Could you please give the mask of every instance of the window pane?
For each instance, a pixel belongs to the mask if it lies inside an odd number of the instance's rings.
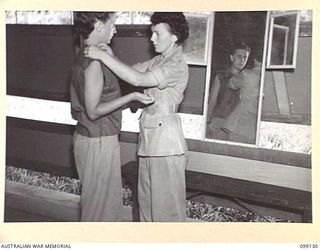
[[[184,43],[183,52],[184,50],[184,56],[186,60],[189,64],[202,65],[206,65],[206,55],[207,33],[207,29],[209,14],[203,14],[203,11],[201,14],[189,13],[184,13],[188,22],[189,28],[189,37]]]
[[[150,23],[150,18],[153,13],[154,12],[132,12],[132,23],[135,24],[150,24],[151,22]]]
[[[132,24],[132,17],[131,12],[116,12],[116,19],[115,23],[118,25],[125,24]]]
[[[73,16],[71,11],[6,11],[6,23],[9,24],[42,24],[46,25],[57,24],[72,24],[73,22]]]

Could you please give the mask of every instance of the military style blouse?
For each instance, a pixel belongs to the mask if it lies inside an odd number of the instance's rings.
[[[184,97],[183,93],[187,85],[189,74],[188,66],[182,55],[182,47],[179,46],[165,56],[161,55],[157,56],[150,60],[143,63],[139,63],[133,66],[137,70],[141,72],[151,71],[159,84],[155,87],[146,89],[144,93],[154,97],[155,102],[143,110],[140,120],[140,130],[138,155],[143,156],[166,156],[184,154],[187,150],[187,146],[184,137],[182,129],[180,117],[177,113],[178,107]]]

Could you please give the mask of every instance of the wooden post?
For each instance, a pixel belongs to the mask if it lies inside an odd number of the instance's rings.
[[[285,73],[282,71],[272,71],[272,75],[273,75],[275,89],[278,106],[280,115],[286,116],[290,118],[291,117],[291,113],[290,102],[287,90],[285,77]]]

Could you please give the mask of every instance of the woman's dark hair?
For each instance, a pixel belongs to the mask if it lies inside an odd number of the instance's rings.
[[[74,12],[73,17],[74,19],[73,32],[76,44],[80,44],[80,41],[83,40],[87,39],[89,35],[92,31],[94,29],[94,25],[98,19],[99,21],[105,22],[110,19],[111,14],[115,12]]]
[[[251,53],[251,49],[246,43],[242,42],[238,42],[234,44],[231,47],[230,51],[230,55],[234,54],[237,49],[241,49],[246,50],[250,53],[249,54]]]
[[[152,16],[151,17],[151,21],[152,25],[156,25],[161,23],[165,23],[169,25],[172,34],[176,35],[178,39],[177,42],[179,44],[183,43],[188,37],[189,33],[189,29],[188,24],[184,15],[182,12],[154,12]]]

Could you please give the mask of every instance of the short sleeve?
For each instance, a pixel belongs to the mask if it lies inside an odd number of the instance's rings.
[[[134,69],[140,72],[146,72],[149,68],[151,64],[152,66],[153,60],[148,60],[148,61],[141,63],[137,63],[131,66],[134,68]]]
[[[188,67],[184,60],[173,58],[166,63],[158,67],[155,67],[150,70],[153,74],[159,84],[157,87],[160,89],[163,89],[169,86],[172,86],[182,81],[184,82],[187,77],[188,79]]]

